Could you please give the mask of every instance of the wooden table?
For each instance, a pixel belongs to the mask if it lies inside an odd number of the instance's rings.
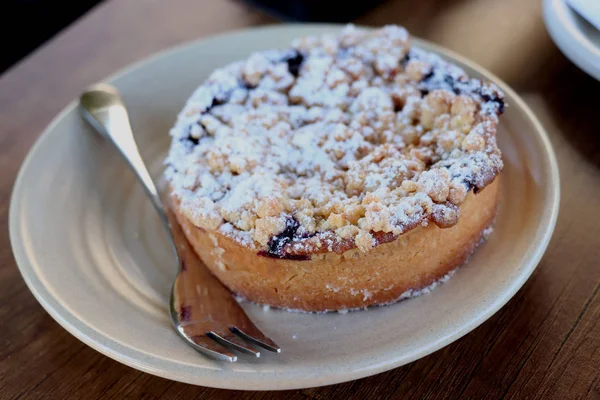
[[[8,238],[8,208],[13,181],[26,152],[49,121],[87,85],[140,58],[180,42],[251,25],[274,22],[269,18],[231,0],[176,0],[170,1],[108,0],[0,78],[0,346],[0,398],[104,399],[113,398],[278,398],[296,399],[355,398],[558,398],[600,398],[600,85],[567,61],[549,39],[541,18],[540,0],[400,0],[388,2],[356,22],[367,24],[397,23],[405,25],[414,34],[437,42],[472,58],[497,74],[520,92],[545,125],[557,153],[561,171],[562,201],[557,227],[547,253],[529,281],[502,310],[470,334],[430,356],[403,367],[365,379],[327,387],[285,392],[236,392],[184,385],[142,373],[113,361],[81,343],[52,320],[28,291],[15,265]]]

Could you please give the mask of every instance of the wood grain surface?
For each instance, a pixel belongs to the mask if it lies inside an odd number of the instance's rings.
[[[449,398],[600,399],[600,84],[580,71],[561,54],[547,35],[541,16],[540,0],[390,0],[356,22],[374,25],[396,23],[405,25],[412,33],[455,50],[487,67],[517,89],[541,119],[557,152],[561,172],[562,198],[558,223],[548,251],[530,280],[503,309],[470,334],[429,356],[401,368],[353,382],[326,387],[284,392],[238,392],[198,387],[165,380],[121,365],[79,342],[56,323],[35,300],[21,278],[11,252],[8,234],[8,208],[13,181],[27,151],[49,121],[86,86],[151,53],[184,41],[247,26],[275,22],[270,18],[232,0],[108,0],[0,77],[0,399],[96,399],[127,398],[236,399]]]

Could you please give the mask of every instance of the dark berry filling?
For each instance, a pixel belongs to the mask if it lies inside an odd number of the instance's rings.
[[[434,76],[434,72],[433,67],[428,73],[423,76],[420,82],[423,83],[427,82],[428,81]]]
[[[420,83],[419,88],[422,96],[426,96],[430,91],[430,85],[424,85],[434,76],[434,72],[433,67],[428,73],[424,75],[419,83]]]
[[[244,88],[248,90],[252,90],[256,88],[258,86],[250,84],[249,82],[243,81],[242,85],[243,87]]]
[[[503,98],[498,96],[494,93],[487,93],[481,90],[480,91],[480,95],[483,100],[487,102],[493,102],[497,104],[500,113],[503,113],[505,109],[505,103]]]
[[[286,226],[283,232],[274,237],[269,241],[268,246],[268,253],[275,255],[276,254],[281,254],[284,246],[292,241],[300,225],[296,219],[292,217],[286,220]]]
[[[187,138],[184,139],[192,143],[194,146],[199,144],[199,138],[196,138],[190,135],[189,134]]]
[[[474,185],[469,181],[465,179],[462,182],[465,187],[466,187],[467,191],[468,191],[474,188]]]
[[[310,260],[310,256],[306,255],[286,254],[275,254],[277,255],[272,254],[267,251],[259,251],[258,254],[260,256],[272,258],[291,260],[299,261],[303,261]]]
[[[274,258],[296,260],[308,260],[311,258],[306,255],[301,255],[287,254],[283,253],[283,249],[287,244],[292,242],[294,238],[302,237],[296,233],[301,225],[299,223],[295,218],[291,217],[286,220],[286,226],[283,232],[277,235],[272,237],[268,244],[268,249],[265,251],[258,252],[259,255]]]
[[[294,77],[298,77],[301,66],[304,60],[304,56],[299,52],[295,49],[291,56],[286,57],[283,61],[287,62],[289,71]]]
[[[462,92],[461,91],[455,84],[456,82],[454,78],[450,75],[446,75],[444,78],[444,82],[448,85],[455,94],[458,95]]]
[[[221,93],[213,97],[210,105],[206,109],[203,114],[209,113],[213,108],[224,104],[228,101],[229,93]],[[192,128],[191,125],[188,129],[188,136],[180,140],[191,142],[194,146],[199,144],[199,138],[195,138],[190,134]],[[204,131],[206,131],[206,129],[199,120],[196,123],[201,126]]]
[[[454,77],[450,75],[444,75],[442,80],[436,79],[432,79],[435,74],[433,68],[429,73],[424,76],[420,82],[420,90],[423,96],[427,95],[431,90],[440,89],[445,89],[450,90],[457,95],[461,94],[462,91],[459,86],[460,81],[456,81]]]
[[[187,305],[185,305],[181,307],[180,312],[180,321],[183,322],[189,321],[191,318],[191,306]]]
[[[224,96],[217,96],[212,99],[212,102],[205,112],[209,112],[211,109],[215,107],[223,104],[226,103],[227,100],[227,96],[223,95]]]
[[[180,140],[189,142],[193,144],[194,146],[199,144],[199,138],[196,138],[191,135],[191,131],[192,127],[191,125],[188,129],[188,136],[185,138],[180,139]],[[198,120],[197,124],[199,124],[204,130],[204,128],[200,122]]]
[[[503,98],[500,96],[493,90],[488,87],[481,87],[475,91],[469,88],[468,83],[470,82],[459,79],[447,74],[443,76],[443,80],[434,78],[435,74],[433,69],[424,76],[419,83],[419,88],[422,95],[423,96],[427,95],[431,90],[442,89],[451,90],[454,94],[459,95],[464,92],[468,94],[478,94],[484,102],[492,102],[496,104],[500,113],[504,113],[505,105]]]
[[[410,60],[410,53],[407,53],[400,61],[400,65],[404,67],[406,67],[407,64]]]

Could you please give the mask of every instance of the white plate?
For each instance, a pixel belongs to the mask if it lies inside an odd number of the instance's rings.
[[[571,8],[567,4],[566,0],[544,0],[543,9],[545,24],[553,40],[564,54],[575,64],[587,73],[598,80],[600,80],[600,32],[593,26]]]
[[[140,370],[179,381],[208,386],[239,389],[287,389],[325,385],[364,377],[414,361],[456,340],[486,320],[512,297],[533,271],[547,245],[556,221],[559,200],[558,173],[555,158],[543,129],[520,98],[503,83],[470,62],[426,42],[414,40],[421,48],[432,49],[463,66],[470,74],[494,80],[504,89],[509,106],[503,118],[499,138],[506,165],[502,180],[502,200],[494,235],[450,281],[427,295],[391,306],[346,314],[308,315],[269,310],[247,303],[244,307],[259,327],[284,348],[281,355],[267,354],[259,359],[241,358],[235,365],[206,359],[182,342],[172,330],[167,315],[167,298],[176,272],[165,237],[152,207],[115,151],[90,131],[80,118],[74,103],[65,109],[44,132],[24,162],[15,186],[10,211],[10,232],[15,256],[25,281],[44,308],[73,335],[108,356]],[[107,80],[119,87],[131,111],[132,123],[143,155],[158,178],[169,142],[167,132],[191,91],[215,68],[261,49],[285,46],[295,37],[340,29],[330,25],[299,25],[270,27],[240,31],[188,44],[144,61]]]

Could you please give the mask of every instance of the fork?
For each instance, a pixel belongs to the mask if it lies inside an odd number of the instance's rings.
[[[175,215],[170,207],[166,207],[141,157],[133,135],[126,107],[117,89],[109,84],[97,84],[85,91],[80,98],[80,109],[85,120],[103,137],[108,140],[118,149],[141,183],[164,225],[173,245],[175,258],[180,270],[173,285],[170,302],[170,317],[173,327],[185,342],[198,351],[213,358],[233,362],[237,361],[237,357],[230,349],[258,357],[261,353],[256,347],[279,353],[282,349],[255,326],[229,291],[209,271],[195,253],[178,223]]]

